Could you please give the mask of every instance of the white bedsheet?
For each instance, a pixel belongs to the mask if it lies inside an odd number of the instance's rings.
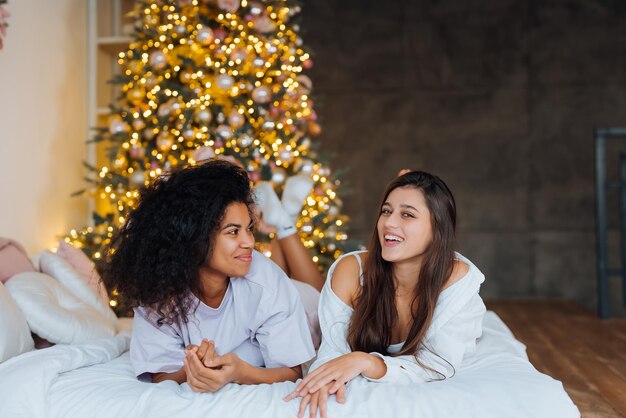
[[[209,418],[248,417],[261,418],[296,417],[299,400],[284,403],[281,398],[292,391],[294,384],[290,382],[255,386],[227,385],[215,394],[195,394],[187,386],[169,382],[153,384],[139,382],[134,377],[128,354],[128,336],[121,335],[80,346],[59,346],[24,354],[0,365],[0,417],[43,417],[66,418],[101,417],[171,417],[176,416]],[[524,417],[568,418],[581,416],[560,382],[536,371],[527,359],[524,346],[514,339],[507,327],[493,312],[487,312],[484,323],[484,333],[478,344],[474,359],[452,378],[439,382],[404,385],[368,382],[364,379],[356,379],[349,387],[346,404],[342,405],[330,400],[328,410],[329,417],[481,417]]]

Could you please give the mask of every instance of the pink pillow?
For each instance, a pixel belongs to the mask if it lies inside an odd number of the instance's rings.
[[[78,273],[88,285],[108,307],[109,299],[106,289],[101,281],[94,264],[83,251],[62,240],[58,244],[57,254],[71,265]]]
[[[25,250],[19,243],[7,238],[0,238],[0,282],[5,283],[10,278],[16,274],[23,272],[33,272],[35,271],[34,267],[29,259]]]

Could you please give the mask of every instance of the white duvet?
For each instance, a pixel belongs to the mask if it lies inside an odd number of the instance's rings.
[[[128,335],[119,335],[89,344],[74,346],[58,345],[51,348],[23,354],[0,365],[0,417],[43,417],[66,418],[103,417],[237,417],[272,418],[297,416],[298,399],[285,404],[281,399],[293,390],[294,384],[290,382],[256,386],[228,385],[215,394],[192,392],[186,384],[180,385],[170,381],[156,384],[138,382],[134,377],[128,354]],[[340,405],[331,400],[328,409],[328,417],[473,417],[488,418],[535,417],[560,418],[579,417],[580,413],[565,392],[561,383],[536,371],[527,359],[524,346],[515,340],[508,329],[495,313],[488,311],[484,321],[484,331],[473,357],[454,377],[440,382],[409,384],[374,383],[358,378],[349,386],[346,404]]]

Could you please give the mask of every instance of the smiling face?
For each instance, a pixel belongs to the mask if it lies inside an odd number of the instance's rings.
[[[377,225],[377,230],[381,246],[382,258],[389,262],[399,262],[413,259],[418,260],[428,249],[433,239],[431,215],[426,203],[422,190],[414,187],[398,187],[391,192],[383,203]]]
[[[203,270],[209,275],[217,278],[238,277],[244,276],[249,271],[252,259],[252,253],[255,241],[253,233],[253,223],[246,205],[242,203],[232,203],[226,208],[224,216],[215,236],[212,251],[202,267]]]

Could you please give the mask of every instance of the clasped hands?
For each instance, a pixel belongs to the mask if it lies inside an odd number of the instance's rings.
[[[312,418],[316,417],[318,409],[322,418],[326,418],[327,414],[327,401],[330,395],[335,395],[338,403],[345,403],[346,397],[346,384],[354,378],[367,370],[371,367],[372,363],[371,355],[363,352],[353,352],[329,361],[310,373],[299,382],[294,391],[282,400],[289,401],[297,397],[302,397],[297,418],[302,418],[307,406],[309,406],[309,416]]]
[[[218,390],[228,383],[235,382],[239,379],[243,361],[234,353],[230,353],[220,356],[215,352],[215,342],[203,339],[200,346],[192,345],[185,347],[184,369],[186,374],[186,380],[191,389],[196,392],[214,392]]]

